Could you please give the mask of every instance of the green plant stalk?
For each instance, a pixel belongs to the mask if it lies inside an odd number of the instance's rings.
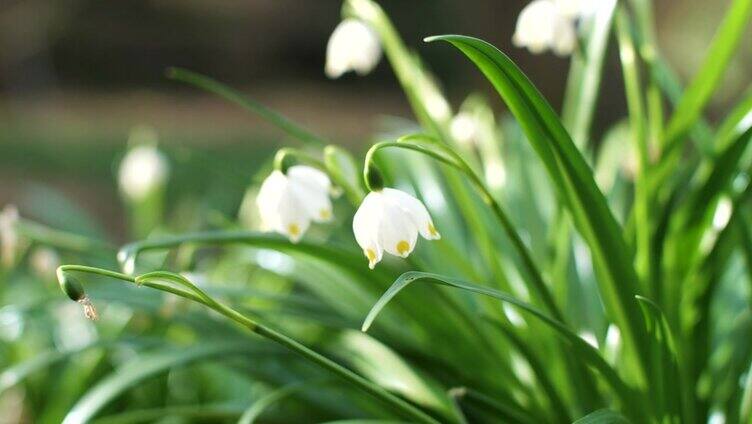
[[[723,75],[736,49],[743,37],[747,22],[752,14],[752,0],[733,0],[700,68],[682,97],[668,123],[664,138],[664,144],[668,152],[674,151],[680,144],[684,135],[699,116]]]
[[[389,18],[380,6],[371,0],[348,0],[343,4],[342,15],[362,20],[368,23],[379,35],[386,55],[419,123],[431,133],[436,135],[443,143],[448,144],[451,139],[448,129],[449,117],[440,121],[431,114],[427,106],[431,99],[427,98],[427,90],[438,91],[416,56],[410,53]],[[482,217],[469,201],[470,195],[467,188],[454,174],[443,172],[446,182],[456,199],[460,211],[471,228],[471,232],[482,253],[484,261],[490,269],[495,284],[504,289],[510,288],[506,274],[497,257],[494,242],[488,233],[483,230]]]
[[[167,69],[166,74],[168,78],[186,83],[215,94],[228,100],[253,113],[257,114],[282,130],[292,137],[310,145],[323,148],[328,142],[322,138],[301,127],[284,116],[256,101],[243,96],[226,85],[206,76],[185,69],[172,67]]]
[[[422,153],[440,162],[450,166],[465,174],[473,185],[479,192],[484,203],[488,205],[506,233],[520,257],[526,270],[530,275],[532,282],[532,290],[550,313],[558,320],[563,321],[563,316],[558,307],[528,249],[517,232],[511,221],[503,209],[493,196],[483,181],[469,166],[466,162],[450,148],[437,143],[433,145],[443,150],[447,156],[439,154],[432,150],[419,145],[411,144],[405,140],[396,142],[381,142],[372,146],[367,153],[365,168],[369,167],[375,153],[380,149],[394,147],[408,149]],[[424,138],[419,135],[402,137],[402,140]]]
[[[357,207],[361,200],[361,194],[356,192],[347,181],[345,181],[339,173],[330,172],[324,161],[313,155],[300,149],[285,147],[278,150],[274,158],[273,163],[274,169],[285,172],[288,166],[287,161],[292,159],[293,163],[300,163],[317,168],[329,176],[335,185],[345,191],[347,199],[355,206]]]
[[[657,148],[662,141],[661,136],[663,132],[663,111],[662,98],[656,71],[658,56],[658,44],[655,30],[652,0],[630,0],[635,16],[635,24],[637,39],[638,51],[647,70],[647,83],[646,94],[649,146]]]
[[[231,308],[215,300],[183,278],[175,274],[159,272],[136,277],[109,270],[79,265],[64,265],[58,268],[58,273],[63,274],[71,272],[87,273],[111,278],[140,286],[145,286],[177,295],[208,307],[252,332],[276,343],[298,354],[310,362],[336,375],[359,389],[390,406],[401,415],[417,422],[434,424],[438,423],[435,419],[405,401],[372,383],[360,376],[289,337],[251,319]],[[186,288],[178,288],[149,280],[153,278],[166,278],[171,275],[175,278],[169,280]]]
[[[635,185],[635,199],[634,210],[636,238],[636,269],[643,283],[643,290],[658,299],[660,292],[653,283],[654,257],[652,250],[652,238],[653,224],[650,211],[651,205],[651,194],[647,182],[650,160],[649,155],[648,126],[645,111],[635,45],[631,35],[629,18],[624,7],[620,6],[616,13],[616,29],[624,78],[629,113],[630,125],[637,154],[638,167]]]

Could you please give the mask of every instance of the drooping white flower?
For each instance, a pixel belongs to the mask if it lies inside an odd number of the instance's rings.
[[[152,144],[148,145],[140,145],[133,148],[125,155],[120,165],[118,179],[120,189],[127,199],[133,201],[141,201],[155,190],[164,185],[167,179],[169,171],[169,164],[163,154],[159,151],[155,145]]]
[[[553,0],[561,14],[571,19],[581,18],[589,15],[596,11],[601,0]]]
[[[437,231],[426,208],[421,201],[402,191],[390,188],[384,188],[378,191],[373,191],[367,195],[355,214],[353,222],[353,229],[356,240],[367,258],[371,269],[382,259],[384,251],[396,256],[407,257],[413,250],[417,241],[418,234],[429,240],[439,239],[440,235]]]
[[[458,142],[465,145],[470,145],[475,142],[478,134],[478,125],[477,120],[471,113],[465,112],[459,112],[452,120],[450,126],[450,132],[453,138]]]
[[[564,12],[571,8],[565,4],[561,7],[557,3],[567,3],[572,0],[534,0],[523,9],[518,18],[513,39],[514,44],[519,47],[525,47],[535,54],[542,53],[549,49],[561,56],[571,54],[577,44],[576,23],[573,17]],[[561,10],[564,6],[568,9]]]
[[[329,196],[331,185],[329,177],[323,172],[311,167],[302,165],[290,166],[286,174],[278,170],[273,171],[263,182],[259,191],[256,201],[264,229],[278,232],[287,236],[293,242],[298,242],[309,226],[311,221],[318,222],[326,222],[332,218],[332,205]]]
[[[20,238],[16,226],[20,219],[19,212],[15,205],[6,205],[0,213],[0,258],[4,267],[9,268],[16,262],[16,257],[20,243]]]
[[[349,71],[354,71],[360,75],[365,75],[372,71],[380,60],[382,52],[380,41],[374,30],[362,21],[350,18],[342,21],[334,30],[328,42],[325,72],[329,78],[337,78]]]

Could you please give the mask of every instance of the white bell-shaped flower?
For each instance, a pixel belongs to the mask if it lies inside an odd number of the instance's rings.
[[[122,192],[127,199],[133,201],[140,201],[144,199],[155,190],[163,186],[166,182],[169,171],[169,165],[167,160],[163,154],[157,149],[156,145],[150,144],[135,146],[124,157],[120,165],[118,179],[119,185]]]
[[[523,9],[518,18],[513,39],[514,44],[519,47],[525,47],[535,54],[542,53],[549,49],[558,55],[562,56],[571,54],[577,44],[576,23],[573,17],[568,16],[557,3],[562,3],[566,0],[534,0]]]
[[[360,75],[365,75],[372,71],[378,63],[382,54],[380,41],[375,31],[362,21],[355,19],[345,19],[336,27],[328,41],[325,70],[326,75],[330,78],[337,78],[349,71],[354,71]]]
[[[369,266],[372,270],[382,258],[384,251],[396,256],[407,257],[414,249],[419,234],[424,238],[430,240],[440,239],[440,235],[437,231],[426,208],[421,201],[402,191],[390,188],[386,188],[369,193],[365,198],[355,214],[353,222],[353,230],[357,242],[362,249],[369,262]]]
[[[286,235],[293,243],[298,242],[309,226],[311,221],[318,222],[325,222],[332,219],[332,206],[330,198],[331,181],[325,173],[309,166],[296,165],[290,167],[286,174],[278,170],[273,171],[263,182],[259,191],[256,201],[264,229]]]
[[[475,143],[479,131],[477,120],[473,114],[466,112],[459,112],[452,120],[450,126],[450,132],[453,138],[458,142],[464,145],[471,145]]]

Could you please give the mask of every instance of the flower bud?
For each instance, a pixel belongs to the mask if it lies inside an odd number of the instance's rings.
[[[86,297],[83,287],[79,281],[73,277],[63,272],[58,269],[57,273],[58,281],[62,291],[73,301],[79,301]]]

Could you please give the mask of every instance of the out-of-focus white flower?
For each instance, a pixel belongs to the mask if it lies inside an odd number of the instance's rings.
[[[169,171],[169,165],[167,160],[154,144],[148,145],[140,145],[133,148],[127,153],[120,164],[118,180],[121,191],[128,200],[135,201],[141,201],[158,188],[163,187],[167,179]]]
[[[549,49],[558,55],[563,56],[571,54],[577,44],[576,23],[572,17],[563,12],[558,3],[569,3],[569,1],[559,0],[534,0],[523,9],[518,18],[513,39],[514,44],[518,47],[525,47],[535,54],[542,53]]]
[[[723,230],[727,225],[732,215],[733,211],[733,203],[729,197],[722,197],[717,206],[712,220],[712,226],[714,230],[719,231]]]
[[[467,112],[459,112],[452,120],[450,126],[450,132],[453,138],[458,142],[462,144],[469,145],[477,141],[476,138],[478,134],[478,124],[476,118],[471,114]]]
[[[374,30],[362,21],[353,18],[343,20],[334,30],[328,42],[325,70],[326,75],[330,78],[337,78],[349,71],[354,71],[360,75],[365,75],[372,71],[380,60],[382,52],[380,41]]]
[[[7,205],[0,213],[0,259],[3,267],[9,268],[15,264],[17,254],[20,244],[20,238],[16,226],[20,219],[19,212],[15,205]]]
[[[311,167],[302,165],[290,166],[286,174],[278,170],[273,171],[262,184],[256,201],[264,229],[278,232],[287,236],[293,243],[298,242],[309,226],[311,221],[318,222],[326,222],[332,218],[332,205],[329,196],[331,185],[329,177],[323,172]]]
[[[561,14],[571,19],[581,18],[589,15],[595,12],[598,8],[599,4],[602,0],[553,0]]]
[[[49,278],[54,278],[57,268],[61,265],[59,256],[54,249],[44,247],[41,247],[34,249],[30,256],[29,261],[31,268],[38,277],[46,279]]]
[[[431,75],[418,71],[415,76],[418,82],[416,87],[422,100],[426,111],[431,118],[437,121],[444,122],[449,121],[452,113],[450,105],[434,80]]]
[[[355,214],[353,222],[353,230],[357,242],[364,252],[369,261],[369,266],[372,270],[382,258],[384,251],[393,255],[405,258],[412,252],[417,241],[418,234],[429,240],[439,239],[440,235],[437,231],[426,208],[421,201],[402,191],[390,188],[383,188],[382,190],[370,192],[365,198]]]
[[[485,171],[484,171],[486,180],[490,186],[494,189],[500,189],[505,186],[507,176],[505,167],[503,161],[499,158],[494,158],[487,161],[485,165]]]

